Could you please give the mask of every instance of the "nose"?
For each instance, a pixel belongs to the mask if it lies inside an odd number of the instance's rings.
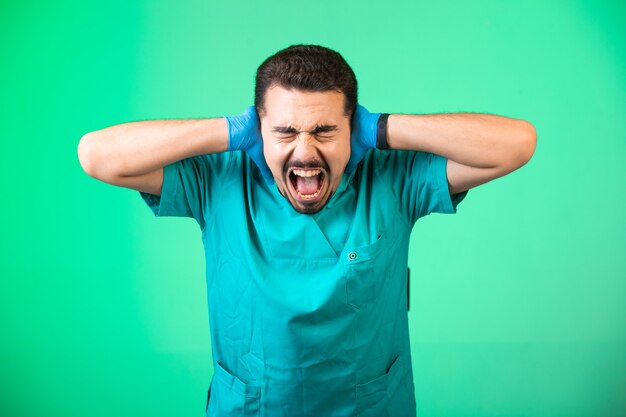
[[[315,145],[315,141],[314,137],[310,134],[306,132],[300,132],[295,142],[295,147],[293,151],[293,155],[295,159],[305,162],[315,159],[319,159],[319,154]]]

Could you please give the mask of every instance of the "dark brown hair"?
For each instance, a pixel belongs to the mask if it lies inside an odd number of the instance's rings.
[[[297,44],[290,46],[276,53],[268,58],[258,67],[256,76],[254,104],[258,113],[265,112],[264,101],[267,89],[274,85],[280,86],[287,89],[298,89],[306,91],[321,92],[332,90],[343,93],[345,97],[344,104],[344,116],[353,116],[357,103],[357,82],[354,72],[344,59],[338,52],[322,46]]]

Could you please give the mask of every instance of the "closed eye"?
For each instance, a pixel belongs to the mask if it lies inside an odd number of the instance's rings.
[[[280,142],[288,142],[293,141],[296,137],[296,135],[289,135],[287,136],[284,135],[277,137],[277,141]]]
[[[317,125],[312,131],[308,132],[313,135],[318,135],[321,133],[327,133],[331,132],[333,133],[338,131],[338,125],[329,125],[323,124],[321,125]],[[274,126],[272,130],[274,132],[283,135],[290,135],[299,133],[294,127],[290,126]]]
[[[281,141],[290,140],[296,139],[297,135],[298,134],[280,134],[282,135],[276,137]],[[334,135],[325,135],[315,134],[314,137],[318,140],[326,141],[334,138]]]

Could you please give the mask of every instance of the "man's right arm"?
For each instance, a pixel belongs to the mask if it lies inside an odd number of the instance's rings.
[[[78,156],[82,167],[88,175],[107,183],[160,196],[163,183],[163,167],[177,161],[198,155],[228,151],[229,140],[227,118],[219,118],[138,121],[116,125],[84,134],[78,145]]]

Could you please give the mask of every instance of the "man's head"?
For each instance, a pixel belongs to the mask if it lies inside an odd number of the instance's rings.
[[[297,211],[304,213],[315,213],[323,207],[337,189],[350,156],[350,127],[357,101],[357,82],[353,71],[339,53],[324,47],[313,45],[293,45],[266,59],[257,70],[255,93],[255,105],[260,121],[266,160],[279,189]]]

